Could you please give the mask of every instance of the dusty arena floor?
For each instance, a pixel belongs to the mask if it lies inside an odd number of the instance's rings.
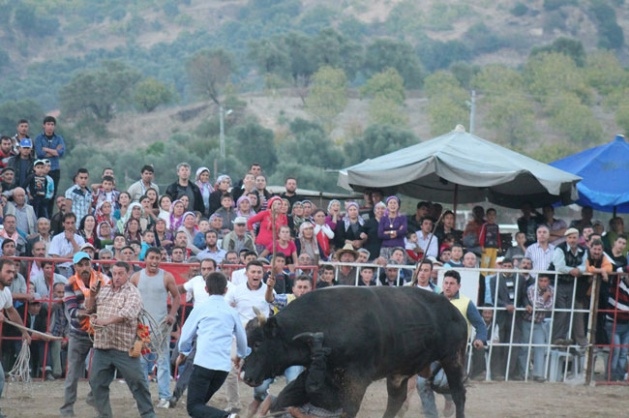
[[[623,386],[608,386],[590,387],[558,383],[486,382],[473,382],[468,388],[468,399],[466,413],[467,417],[572,417],[577,416],[616,417],[627,416],[626,401],[629,387]],[[45,382],[38,381],[33,384],[33,397],[27,396],[27,392],[23,392],[19,384],[7,384],[0,404],[3,413],[12,418],[23,417],[59,417],[58,410],[63,398],[63,381]],[[376,418],[382,416],[386,402],[386,390],[384,381],[378,381],[371,385],[365,397],[359,414],[359,418]],[[111,388],[112,407],[115,417],[138,417],[134,402],[125,384],[114,381]],[[80,383],[79,398],[75,407],[76,417],[92,418],[96,415],[94,410],[85,404],[88,382]],[[175,409],[163,410],[156,410],[159,417],[187,417],[184,402],[180,402]],[[406,417],[421,417],[419,399],[416,393],[412,398]],[[210,403],[220,408],[226,406],[226,399],[222,389]],[[243,401],[248,403],[251,399],[252,389],[241,383],[241,394]],[[272,393],[277,393],[284,384],[274,384],[271,388]],[[155,399],[157,392],[156,384],[152,383],[151,390]],[[443,408],[443,398],[438,396],[438,408]]]

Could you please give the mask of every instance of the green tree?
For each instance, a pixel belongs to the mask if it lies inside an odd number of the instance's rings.
[[[370,100],[368,111],[370,124],[383,125],[388,125],[400,127],[407,127],[409,122],[408,117],[402,105],[391,99],[383,96],[377,96]]]
[[[30,99],[26,99],[22,100],[5,102],[0,105],[0,131],[5,135],[15,132],[18,120],[23,119],[23,118],[29,120],[31,128],[31,137],[39,129],[42,118],[43,112],[40,106],[34,101]]]
[[[347,80],[343,70],[325,66],[319,69],[313,76],[313,82],[310,91],[306,100],[306,110],[310,113],[330,132],[333,127],[334,120],[345,108],[348,102],[346,89],[347,85]]]
[[[343,158],[342,151],[337,148],[333,142],[319,125],[299,119],[291,123],[291,129],[292,137],[282,143],[280,150],[280,161],[295,161],[300,164],[324,168],[340,168],[343,162]]]
[[[588,56],[585,71],[586,78],[589,85],[596,89],[604,96],[608,96],[629,87],[629,73],[623,67],[615,54],[609,51],[595,51]],[[623,96],[624,101],[627,96]]]
[[[414,144],[418,143],[419,139],[410,131],[387,125],[372,125],[367,128],[362,136],[349,141],[345,142],[343,147],[346,160],[345,165],[352,165],[363,161],[369,158],[373,158],[396,151]]]
[[[591,89],[587,84],[584,72],[582,72],[571,58],[563,54],[557,53],[543,53],[530,57],[526,64],[524,72],[524,78],[530,92],[534,95],[536,99],[544,103],[549,99],[561,93],[574,93],[585,103],[591,102],[592,98],[592,93]]]
[[[91,70],[84,70],[73,77],[69,84],[65,85],[59,93],[62,112],[68,116],[93,118],[105,122],[110,121],[114,116],[116,109],[124,106],[130,102],[133,90],[135,86],[141,78],[141,74],[136,70],[119,61],[104,61],[99,69]]]
[[[134,100],[137,107],[144,112],[151,112],[161,105],[170,103],[174,101],[175,96],[171,88],[159,81],[151,77],[149,77],[137,84],[134,95]]]
[[[465,89],[461,88],[459,83],[452,73],[440,71],[427,77],[425,81],[425,90],[426,94],[429,99],[428,109],[431,131],[432,135],[439,135],[447,133],[454,129],[457,124],[461,124],[466,125],[465,121],[469,120],[469,111],[467,107],[467,103],[469,99],[469,94]]]
[[[394,68],[388,68],[383,71],[372,76],[361,89],[361,94],[363,97],[388,99],[399,105],[403,104],[405,100],[404,80]]]
[[[235,128],[235,135],[238,145],[238,153],[239,159],[247,165],[257,161],[263,167],[270,172],[274,170],[277,163],[277,155],[274,140],[274,135],[272,131],[263,127],[255,121],[249,121]]]
[[[222,104],[219,99],[225,86],[235,69],[235,61],[232,55],[223,49],[214,49],[212,50],[202,50],[193,55],[186,64],[186,70],[191,87],[193,93],[203,99],[209,99],[218,105]]]
[[[590,143],[595,143],[602,140],[603,132],[601,125],[592,113],[592,110],[581,102],[579,97],[573,93],[565,92],[553,97],[548,102],[547,109],[551,116],[550,121],[551,126],[555,127],[565,133],[570,140],[576,144],[583,145]]]
[[[472,83],[482,96],[482,102],[489,107],[485,121],[487,126],[493,128],[499,137],[504,138],[505,142],[513,147],[519,147],[525,144],[538,135],[535,128],[535,110],[532,102],[524,87],[524,81],[520,73],[510,68],[500,65],[491,65],[484,68],[477,74]]]
[[[618,108],[616,112],[615,117],[616,122],[623,132],[625,136],[629,136],[629,103],[623,101]]]
[[[358,44],[349,40],[340,33],[333,29],[324,29],[318,33],[312,42],[312,52],[314,55],[314,59],[319,69],[322,66],[328,66],[343,69],[346,75],[350,80],[354,78],[358,70],[362,66],[363,60],[363,48]]]
[[[534,47],[531,52],[530,56],[546,53],[558,53],[563,54],[571,58],[578,67],[583,67],[586,62],[586,53],[582,43],[578,40],[568,38],[564,37],[560,37],[555,40],[549,45],[541,47]]]
[[[417,88],[421,87],[423,79],[423,75],[418,57],[410,44],[405,42],[388,39],[377,39],[368,46],[365,57],[364,67],[368,75],[370,75],[381,72],[387,68],[395,68],[402,77],[407,88]]]

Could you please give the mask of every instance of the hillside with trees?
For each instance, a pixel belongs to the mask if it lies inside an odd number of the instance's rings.
[[[112,164],[125,182],[138,177],[135,168],[146,162],[158,165],[157,180],[164,183],[173,177],[175,163],[185,160],[194,166],[206,165],[239,178],[252,161],[261,163],[275,184],[288,174],[299,176],[301,188],[334,189],[338,168],[447,132],[460,122],[469,127],[472,101],[474,105],[474,133],[547,162],[581,149],[610,140],[615,133],[629,131],[629,104],[623,100],[629,90],[628,52],[623,29],[629,22],[629,11],[624,0],[451,0],[418,2],[410,0],[134,0],[123,4],[114,0],[25,0],[18,2],[0,0],[0,132],[12,135],[18,118],[30,118],[35,133],[44,113],[59,114],[59,128],[72,149],[63,162],[66,174],[83,165],[96,172]],[[220,157],[220,111],[224,114],[225,160]]]

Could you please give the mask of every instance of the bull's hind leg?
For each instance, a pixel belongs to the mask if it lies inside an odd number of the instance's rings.
[[[387,377],[387,390],[388,394],[387,407],[385,412],[382,418],[393,418],[400,410],[407,397],[407,383],[410,376],[393,375]]]
[[[464,418],[465,414],[464,410],[466,398],[466,390],[463,383],[464,370],[462,361],[462,357],[458,355],[455,355],[441,360],[441,364],[447,378],[452,398],[456,407],[456,418]]]

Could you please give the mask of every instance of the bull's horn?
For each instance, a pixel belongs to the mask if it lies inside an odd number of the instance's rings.
[[[254,306],[252,308],[258,320],[260,326],[264,326],[265,322],[266,322],[266,318],[258,308]]]
[[[305,333],[301,333],[295,336],[294,336],[292,340],[295,341],[301,338],[313,338],[315,333],[311,332],[303,332]]]

